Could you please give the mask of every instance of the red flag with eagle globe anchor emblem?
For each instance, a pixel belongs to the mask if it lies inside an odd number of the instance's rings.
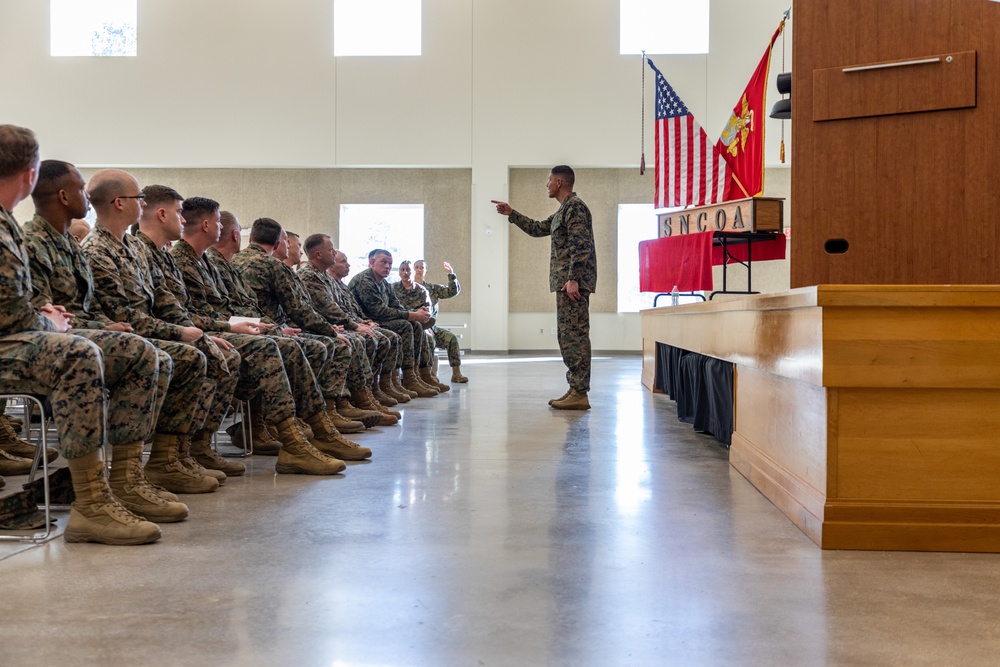
[[[765,97],[771,53],[774,44],[784,27],[784,19],[773,35],[765,52],[739,100],[716,145],[717,149],[730,167],[733,177],[727,185],[724,201],[757,196],[763,194],[764,178],[764,133],[767,116]]]

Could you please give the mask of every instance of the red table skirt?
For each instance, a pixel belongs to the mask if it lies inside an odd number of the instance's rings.
[[[707,232],[677,235],[639,242],[639,253],[640,291],[663,293],[670,292],[675,285],[681,292],[713,290],[712,266],[724,264],[723,250],[721,246],[713,246],[714,231]],[[780,235],[770,240],[757,240],[753,242],[752,255],[753,261],[784,259],[786,255],[786,236]],[[728,247],[731,256],[729,263],[740,261],[745,262],[749,245],[730,240]]]

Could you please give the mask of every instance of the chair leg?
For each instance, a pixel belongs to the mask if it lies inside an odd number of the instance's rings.
[[[41,415],[40,442],[37,446],[29,479],[33,479],[39,462],[41,463],[43,478],[43,493],[45,522],[44,531],[22,536],[0,535],[0,541],[10,541],[39,543],[47,540],[52,535],[50,495],[47,458],[45,454],[47,447],[47,425],[45,412],[41,401],[37,396],[22,394],[0,395],[0,398],[19,399],[23,401],[25,406],[25,435],[30,437],[30,411],[37,405]]]

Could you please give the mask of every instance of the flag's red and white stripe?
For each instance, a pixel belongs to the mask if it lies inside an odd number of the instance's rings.
[[[656,169],[655,207],[660,208],[675,208],[719,203],[724,200],[726,185],[731,177],[730,169],[702,128],[695,120],[692,114],[656,120],[655,133]]]

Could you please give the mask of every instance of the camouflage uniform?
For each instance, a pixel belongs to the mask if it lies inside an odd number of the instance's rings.
[[[591,344],[589,334],[589,296],[596,290],[597,268],[591,214],[587,206],[575,193],[571,193],[552,216],[542,221],[532,220],[514,210],[508,217],[509,221],[530,235],[536,237],[551,236],[550,269],[550,291],[557,293],[557,321],[560,350],[567,369],[567,380],[571,388],[579,392],[589,392],[591,367]],[[562,289],[565,283],[573,279],[578,283],[581,299],[573,302]]]
[[[127,234],[121,241],[98,221],[91,232],[84,240],[82,247],[93,274],[95,294],[104,314],[113,321],[123,321],[131,324],[135,333],[148,339],[172,357],[175,370],[174,380],[185,384],[186,389],[173,383],[156,429],[169,434],[192,434],[205,428],[210,416],[226,406],[238,376],[229,372],[229,364],[239,358],[221,350],[205,337],[192,346],[181,341],[182,327],[194,325],[179,315],[169,289],[155,283],[152,272],[141,246]],[[200,366],[192,361],[190,368],[198,370],[206,368],[196,380],[190,377],[195,371],[180,373],[180,365],[196,358]]]
[[[123,406],[125,411],[108,409],[108,440],[113,445],[149,439],[165,404],[175,370],[170,355],[136,335],[103,330],[112,323],[99,309],[94,299],[92,274],[78,242],[69,233],[61,234],[46,220],[37,214],[25,226],[25,245],[29,258],[33,289],[32,303],[37,309],[48,303],[60,305],[75,316],[71,333],[88,338],[101,347],[105,362],[105,384],[111,394],[111,405]],[[151,389],[150,384],[155,378],[155,403],[149,411],[137,404],[130,404],[132,395],[142,396]],[[136,424],[123,424],[120,420],[126,416]],[[201,376],[204,377],[204,362],[200,361]],[[193,350],[195,363],[201,355]],[[136,368],[128,370],[135,362],[140,362]],[[139,375],[130,378],[129,371]],[[150,350],[156,359],[150,359]],[[151,373],[157,367],[160,373]]]
[[[273,321],[283,326],[299,328],[327,346],[331,382],[322,382],[324,395],[331,399],[343,395],[353,352],[350,344],[340,340],[334,327],[311,309],[303,307],[297,296],[293,272],[280,261],[266,253],[259,245],[252,243],[233,257],[230,266],[232,272],[240,275],[249,292],[255,297],[259,308]]]
[[[430,299],[432,317],[437,319],[439,310],[439,300],[456,297],[462,290],[455,273],[449,273],[448,278],[449,283],[447,286],[439,284],[424,282],[423,286],[427,289]],[[460,349],[457,337],[450,331],[435,325],[432,329],[434,339],[436,346],[447,350],[450,367],[456,367],[461,365]]]
[[[157,372],[157,355],[148,348],[133,360],[117,359],[112,361],[110,375],[119,374],[111,405],[106,407],[104,400],[105,380],[102,356],[98,343],[76,335],[55,332],[54,325],[30,304],[32,289],[29,263],[22,232],[12,214],[0,206],[0,392],[49,395],[59,435],[59,449],[66,459],[80,458],[102,447],[107,439],[105,416],[110,415],[116,438],[141,439],[146,428],[144,415],[153,410]],[[111,340],[115,336],[98,336],[114,353],[126,347],[116,348]],[[135,346],[134,337],[128,337],[127,346]]]
[[[370,365],[368,361],[365,338],[364,334],[354,331],[347,331],[345,327],[345,331],[339,332],[347,339],[351,349],[346,381],[346,386],[352,390],[370,384],[372,378]],[[300,322],[296,315],[310,321],[321,319],[335,326],[344,327],[340,321],[334,321],[328,318],[318,311],[313,302],[309,291],[298,274],[282,262],[283,270],[290,282],[294,301],[290,304],[286,302],[286,311],[292,312],[292,320],[296,323]],[[310,325],[295,324],[306,330],[311,330]],[[372,341],[372,352],[374,352],[374,341]]]
[[[422,327],[419,323],[408,321],[408,310],[400,303],[388,281],[384,280],[377,280],[370,267],[353,277],[349,284],[349,289],[367,317],[399,335],[400,339],[401,359],[400,367],[404,369],[412,369],[417,366],[421,345]]]
[[[401,355],[400,336],[393,331],[376,326],[373,330],[378,340],[378,355],[372,362],[372,369],[375,374],[389,373],[393,368],[398,368],[401,363]],[[348,287],[340,279],[336,279],[331,276],[331,282],[333,298],[345,313],[351,318],[359,322],[367,319],[360,306]]]
[[[356,331],[361,321],[355,318],[340,306],[336,297],[334,284],[335,280],[325,271],[321,271],[310,263],[306,263],[297,273],[298,282],[307,292],[313,307],[319,314],[333,324],[343,326],[351,338],[355,339],[357,353],[364,355],[364,364],[365,376],[370,383],[373,375],[377,375],[389,353],[389,345],[383,342],[380,349],[379,343],[382,339],[376,335],[368,335]]]
[[[298,414],[311,416],[326,408],[324,398],[314,374],[314,367],[322,370],[328,360],[325,346],[317,341],[307,340],[298,341],[292,338],[282,336],[279,329],[278,334],[264,336],[277,345],[295,400]],[[236,313],[229,307],[228,299],[220,290],[221,278],[216,270],[203,255],[199,256],[188,242],[182,239],[174,244],[169,254],[182,274],[184,284],[189,300],[189,311],[211,320],[221,320],[226,322]],[[311,353],[308,357],[303,348],[309,348]],[[313,359],[317,365],[313,366]]]
[[[155,267],[154,278],[158,273],[175,301],[177,310],[195,326],[232,344],[238,354],[238,365],[229,367],[239,378],[233,395],[240,400],[249,400],[259,395],[262,409],[261,415],[266,423],[275,424],[295,415],[295,404],[279,350],[274,341],[268,337],[230,333],[228,320],[204,316],[193,309],[182,273],[171,255],[161,249],[144,233],[138,232],[133,239],[141,246],[151,267]],[[204,428],[214,430],[219,428],[231,401],[227,400],[221,410],[211,412]],[[316,410],[307,414],[312,417]]]
[[[405,309],[414,310],[431,305],[428,292],[423,286],[416,282],[412,283],[413,287],[408,290],[401,280],[391,284],[392,289],[399,301]],[[417,362],[419,367],[427,367],[431,365],[433,357],[434,347],[433,333],[428,329],[421,332],[420,343],[419,361]]]

